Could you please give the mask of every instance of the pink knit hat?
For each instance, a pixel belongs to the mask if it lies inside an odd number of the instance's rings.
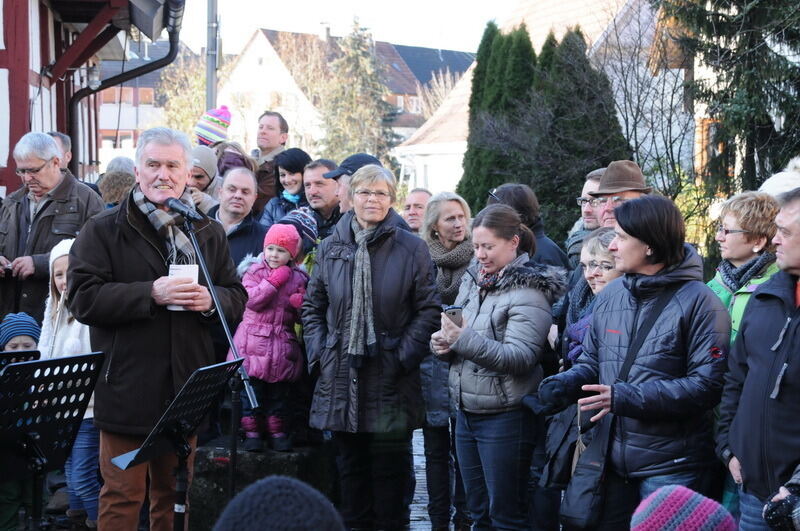
[[[685,530],[700,531],[737,531],[737,525],[728,511],[717,502],[683,486],[677,485],[670,485],[658,489],[642,501],[634,512],[630,527],[631,531],[681,531]]]
[[[264,248],[271,244],[276,245],[288,250],[294,260],[300,250],[301,238],[296,228],[292,225],[282,224],[276,223],[271,226],[266,235],[264,241]]]
[[[218,141],[223,141],[227,139],[227,130],[231,121],[231,114],[227,106],[223,105],[219,108],[206,111],[201,117],[195,127],[194,131],[199,145],[210,145]]]

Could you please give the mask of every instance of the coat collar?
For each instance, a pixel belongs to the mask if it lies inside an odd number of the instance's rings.
[[[792,311],[796,308],[795,299],[795,288],[799,278],[784,271],[779,271],[773,275],[770,279],[760,285],[753,295],[760,299],[766,299],[771,297],[780,299],[786,307]]]

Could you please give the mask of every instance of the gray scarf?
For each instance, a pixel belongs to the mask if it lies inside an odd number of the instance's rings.
[[[433,240],[429,245],[429,249],[432,259],[438,270],[436,280],[437,288],[444,304],[452,305],[458,294],[461,279],[474,254],[471,239],[466,239],[451,250],[447,250],[438,240]]]
[[[371,356],[375,349],[376,344],[372,300],[372,289],[371,262],[368,250],[368,242],[375,232],[376,228],[367,229],[360,227],[354,215],[351,224],[357,246],[354,259],[351,314],[348,351],[352,368],[360,368],[366,356]]]
[[[718,266],[718,270],[723,283],[734,293],[744,286],[753,278],[757,276],[776,260],[775,254],[765,251],[756,256],[738,268],[734,267],[728,260],[723,259]]]
[[[132,196],[134,203],[146,216],[161,238],[165,240],[168,253],[168,264],[196,264],[196,259],[194,249],[189,238],[180,229],[177,225],[183,222],[183,215],[159,209],[147,199],[138,184],[133,189]],[[184,204],[194,205],[190,194],[186,188],[180,199]]]

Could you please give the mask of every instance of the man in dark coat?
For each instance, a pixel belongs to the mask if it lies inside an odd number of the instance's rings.
[[[747,306],[729,361],[721,405],[717,436],[717,453],[729,469],[734,480],[741,485],[740,506],[742,529],[766,529],[767,525],[762,516],[762,508],[792,476],[800,461],[800,364],[797,359],[800,342],[800,303],[798,278],[800,274],[800,188],[779,196],[781,209],[775,221],[778,229],[773,241],[776,247],[777,264],[781,270],[756,290]]]
[[[19,140],[13,152],[18,175],[22,178],[24,185],[4,199],[0,212],[0,319],[8,313],[25,312],[41,323],[49,284],[49,253],[59,241],[76,237],[87,219],[103,210],[103,200],[89,188],[60,170],[61,151],[53,138],[43,133],[28,133]]]
[[[254,218],[252,210],[256,195],[256,183],[254,174],[247,168],[240,167],[229,170],[222,182],[219,199],[220,204],[211,208],[208,213],[209,217],[219,222],[223,227],[226,233],[231,257],[237,267],[248,254],[255,256],[262,252],[264,239],[267,229]]]
[[[195,223],[197,237],[223,308],[214,307],[206,279],[200,274],[197,280],[168,274],[172,265],[197,264],[195,252],[182,227],[183,217],[163,205],[169,198],[179,198],[185,205],[193,205],[186,187],[191,165],[191,147],[185,134],[165,128],[153,128],[142,133],[136,151],[136,186],[121,204],[95,217],[83,228],[71,250],[68,277],[68,300],[71,313],[81,322],[90,326],[92,348],[106,353],[95,392],[95,424],[100,430],[100,468],[105,482],[100,495],[99,529],[136,529],[148,478],[151,530],[172,530],[176,457],[168,452],[140,466],[123,471],[111,463],[110,459],[139,447],[189,376],[197,369],[215,362],[209,325],[218,321],[220,309],[232,320],[241,319],[247,295],[235,272],[222,226],[209,219]],[[172,311],[168,305],[183,307],[183,311]]]

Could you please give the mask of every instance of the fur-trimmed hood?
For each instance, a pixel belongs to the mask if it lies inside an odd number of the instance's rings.
[[[263,261],[263,252],[255,256],[252,254],[248,253],[237,266],[237,273],[240,279],[244,277],[244,275],[253,264]]]
[[[502,277],[494,291],[499,293],[518,288],[534,288],[541,292],[551,305],[566,292],[567,285],[566,278],[567,272],[563,268],[538,264],[526,265],[529,260],[528,254],[524,253],[507,265]],[[467,270],[471,278],[470,281],[477,283],[479,264],[472,264]]]

